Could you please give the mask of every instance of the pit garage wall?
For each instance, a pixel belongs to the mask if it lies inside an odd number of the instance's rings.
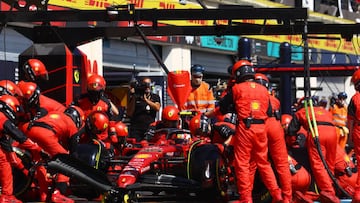
[[[14,81],[18,81],[19,79],[18,60],[19,54],[32,45],[32,41],[26,38],[20,34],[11,29],[5,28],[4,27],[1,31],[0,36],[0,56],[1,66],[0,70],[1,72],[0,79],[8,79]]]
[[[191,64],[201,64],[205,69],[204,80],[211,84],[212,85],[216,85],[218,79],[220,78],[224,79],[228,79],[229,75],[227,71],[228,67],[233,64],[232,57],[231,55],[222,54],[218,53],[201,51],[197,50],[192,50],[191,53]]]
[[[103,57],[104,75],[109,85],[118,85],[127,84],[132,76],[133,65],[136,64],[136,71],[140,71],[151,72],[149,71],[161,72],[162,70],[153,55],[141,40],[135,41],[124,41],[107,39],[103,41]],[[205,79],[210,80],[213,85],[215,79],[220,76],[227,77],[226,68],[232,63],[231,54],[218,53],[214,50],[204,49],[193,47],[194,43],[199,43],[198,40],[193,40],[193,43],[186,42],[180,45],[168,44],[152,42],[153,46],[162,57],[165,64],[170,68],[168,69],[181,67],[183,69],[190,68],[191,64],[199,63],[205,66],[207,70],[205,75]],[[1,69],[5,74],[0,75],[0,79],[18,80],[18,74],[16,70],[19,54],[32,45],[31,41],[18,33],[5,27],[0,34],[0,60],[10,62],[1,65]],[[349,96],[353,94],[353,86],[349,85],[348,77],[343,84],[341,80],[337,85],[337,90],[334,86],[332,89],[336,91],[338,90],[347,92]],[[313,59],[319,63],[328,61],[332,54],[328,54],[328,57],[320,57]],[[256,55],[264,57],[263,48],[259,54],[255,48]],[[328,93],[317,92],[319,96],[328,96]],[[324,90],[329,88],[325,83],[321,84]],[[265,47],[264,43],[259,45],[256,42],[256,47]],[[313,86],[321,85],[318,80]],[[171,51],[172,55],[168,54],[174,47],[177,51]],[[333,80],[329,78],[328,83],[333,83]],[[338,61],[343,56],[338,56]],[[351,61],[357,61],[353,57]],[[190,38],[188,36],[185,40]],[[178,41],[182,40],[180,37]]]
[[[149,75],[154,79],[161,83],[166,82],[166,78],[159,79],[162,77],[166,77],[165,71],[160,66],[151,52],[143,43],[137,42],[113,40],[104,40],[103,44],[104,74],[105,78],[111,86],[120,86],[125,87],[133,76],[138,76],[138,72],[141,72],[141,76]],[[230,55],[227,55],[213,52],[207,52],[194,49],[191,50],[188,46],[180,45],[163,45],[152,44],[152,45],[162,59],[169,71],[182,70],[190,71],[191,64],[202,64],[206,69],[206,71],[204,79],[211,84],[216,84],[217,80],[220,76],[227,79],[227,67],[233,63]],[[162,84],[157,83],[157,85],[163,86],[163,104],[171,104],[172,102],[166,93],[166,83]],[[162,73],[164,74],[156,74],[156,72]],[[130,74],[135,71],[134,75]]]

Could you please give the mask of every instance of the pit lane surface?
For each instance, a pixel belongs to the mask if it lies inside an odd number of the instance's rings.
[[[207,203],[209,202],[203,201],[162,201],[161,203]],[[81,200],[77,199],[74,201],[77,203],[87,202],[88,203],[98,203],[101,201],[89,201],[82,199]],[[345,200],[341,200],[341,203],[351,203],[352,200],[351,199],[347,199]],[[145,203],[158,203],[160,202],[148,202],[148,201]],[[29,203],[40,203],[38,202],[26,202]],[[236,201],[231,201],[228,203],[232,203]],[[316,201],[315,201],[314,203],[321,203]],[[140,201],[139,203],[141,203]]]

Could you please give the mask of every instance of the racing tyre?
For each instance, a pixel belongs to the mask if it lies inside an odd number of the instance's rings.
[[[71,155],[72,156],[82,161],[86,164],[105,173],[108,168],[108,161],[106,161],[109,156],[107,151],[103,147],[100,143],[95,142],[90,144],[79,144],[76,149]],[[93,199],[98,198],[101,194],[101,192],[91,186],[90,186],[75,178],[70,178],[70,186],[73,194],[77,196],[89,199]]]
[[[197,192],[197,196],[201,199],[211,200],[215,200],[215,202],[226,201],[224,200],[228,198],[223,199],[222,189],[217,187],[223,183],[218,182],[219,180],[221,168],[223,163],[221,155],[219,150],[216,145],[210,144],[202,144],[204,145],[193,146],[189,153],[188,174],[188,178],[199,182],[201,186],[201,191]],[[212,193],[214,195],[208,195]],[[220,200],[218,199],[220,195]]]

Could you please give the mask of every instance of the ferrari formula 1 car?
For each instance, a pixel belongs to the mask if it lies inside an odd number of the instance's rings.
[[[218,145],[210,143],[209,140],[192,136],[189,130],[169,128],[157,130],[155,134],[157,141],[142,148],[134,155],[129,159],[128,163],[124,165],[122,170],[117,179],[117,187],[125,192],[123,201],[128,202],[137,201],[148,197],[161,199],[173,198],[180,199],[187,198],[206,199],[207,202],[212,201],[218,202],[227,201],[235,197],[236,192],[232,190],[235,184],[232,170]]]
[[[153,201],[162,201],[172,199],[201,199],[207,202],[225,202],[233,198],[236,194],[234,187],[234,178],[232,173],[232,169],[228,166],[226,158],[222,154],[221,150],[216,144],[212,144],[205,139],[193,137],[188,130],[176,129],[162,129],[156,132],[162,134],[161,138],[155,143],[150,143],[146,146],[137,147],[133,147],[134,152],[128,149],[127,152],[131,156],[122,156],[118,158],[109,158],[106,153],[101,149],[101,145],[95,144],[91,144],[81,145],[75,153],[70,155],[63,154],[58,155],[45,163],[48,170],[67,175],[71,178],[70,187],[74,195],[91,199],[102,195],[105,202],[136,202],[145,201],[150,198]],[[115,165],[120,166],[121,170],[115,172],[110,169]]]

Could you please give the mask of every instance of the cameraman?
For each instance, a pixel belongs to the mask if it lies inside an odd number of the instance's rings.
[[[151,92],[152,85],[152,81],[149,77],[145,77],[139,84],[135,84],[131,85],[129,95],[127,107],[127,116],[130,118],[129,135],[130,138],[136,138],[137,143],[138,142],[144,139],[144,134],[148,128],[151,123],[155,121],[156,114],[160,109],[161,106],[160,101],[160,96]]]

